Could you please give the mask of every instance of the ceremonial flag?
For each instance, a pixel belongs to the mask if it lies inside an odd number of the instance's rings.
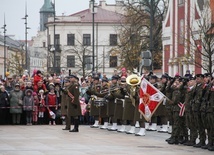
[[[163,100],[164,98],[164,94],[163,94],[149,82],[144,78],[142,78],[140,86],[140,98],[139,111],[144,117],[147,121],[150,121],[151,118],[154,113]]]

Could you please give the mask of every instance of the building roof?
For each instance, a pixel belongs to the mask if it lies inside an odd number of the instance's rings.
[[[23,45],[24,44],[19,41],[13,39],[7,36],[6,39],[6,46],[8,46],[12,48],[21,49],[21,48]],[[4,45],[4,36],[0,34],[0,44],[3,45]]]
[[[95,22],[100,22],[104,23],[103,22],[107,23],[110,22],[110,23],[115,22],[120,22],[122,20],[123,16],[124,15],[115,12],[106,10],[98,6],[97,8],[97,12],[94,15]],[[92,14],[90,9],[86,9],[86,10],[81,11],[71,15],[69,16],[73,17],[81,17],[81,22],[92,22]]]

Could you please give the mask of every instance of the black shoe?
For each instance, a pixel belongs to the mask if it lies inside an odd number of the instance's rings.
[[[212,144],[209,144],[201,146],[202,149],[207,149],[212,146],[210,145]]]
[[[70,128],[64,128],[61,130],[70,130]]]
[[[214,151],[214,146],[211,146],[209,147],[208,148],[209,151]]]
[[[187,146],[194,146],[195,144],[195,142],[190,141],[190,142],[185,145]]]
[[[186,139],[184,139],[178,142],[181,144],[183,144],[189,141]]]
[[[79,130],[74,128],[74,129],[68,131],[71,132],[79,132]]]
[[[198,142],[200,143],[193,145],[193,147],[199,148],[205,145],[206,144],[202,142]]]
[[[173,138],[171,137],[165,140],[167,142],[171,140]]]
[[[170,139],[172,140],[168,141],[168,144],[177,144],[175,145],[179,144],[178,140],[174,139]]]

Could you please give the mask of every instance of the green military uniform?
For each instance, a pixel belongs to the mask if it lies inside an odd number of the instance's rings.
[[[197,132],[195,127],[196,123],[193,117],[192,112],[193,114],[192,109],[192,105],[191,105],[193,97],[194,91],[194,86],[191,86],[193,87],[187,89],[185,97],[185,103],[184,101],[185,107],[185,120],[186,124],[190,131],[190,137],[189,141],[188,141],[183,145],[191,146],[195,145],[195,142],[197,138]]]
[[[207,99],[207,114],[206,118],[208,126],[208,141],[210,142],[210,146],[208,146],[208,150],[213,151],[214,151],[214,82],[212,82],[212,85],[211,85]]]
[[[130,92],[131,86],[128,85],[126,86],[127,92],[125,96],[124,106],[122,120],[124,120],[133,121],[134,119],[134,114],[135,108],[133,104],[132,105],[132,100],[130,98]]]
[[[90,116],[98,117],[99,115],[99,107],[95,105],[95,102],[94,102],[96,99],[96,94],[98,94],[100,92],[101,88],[102,87],[98,84],[96,85],[92,85],[87,92],[91,95],[91,97],[89,101],[90,107]]]
[[[113,95],[113,93],[112,93],[108,95],[107,100],[108,98],[107,109],[107,116],[109,117],[113,117],[114,116],[115,106],[115,99]],[[110,86],[110,90],[113,90],[117,88],[117,84],[113,84]]]
[[[201,83],[199,84],[197,84],[194,90],[194,95],[193,95],[194,97],[192,102],[192,106],[193,116],[195,120],[196,124],[196,126],[195,126],[197,131],[199,135],[200,142],[197,144],[193,146],[196,147],[200,147],[204,145],[205,145],[206,136],[204,127],[203,126],[203,125],[200,112],[200,108],[202,99],[203,91],[203,84]]]
[[[173,109],[173,119],[174,123],[172,127],[172,132],[171,139],[167,142],[170,144],[176,144],[180,143],[178,141],[178,137],[180,136],[180,132],[182,129],[181,124],[181,120],[179,114],[180,109],[178,105],[179,102],[180,104],[181,98],[181,94],[180,87],[179,89],[176,85],[176,87],[173,87],[172,99]]]
[[[212,90],[213,85],[211,84],[206,84],[204,87],[203,92],[203,96],[200,108],[201,117],[204,129],[207,129],[208,143],[207,145],[201,146],[203,149],[208,149],[208,148],[213,146],[213,127],[212,127],[214,122],[213,119],[213,108],[211,104],[212,104],[213,100],[209,100],[212,99],[212,94],[214,90]]]
[[[78,132],[78,127],[79,123],[78,121],[78,117],[81,116],[81,109],[79,99],[80,92],[79,91],[79,84],[76,82],[71,82],[71,84],[68,88],[68,93],[67,91],[68,98],[67,103],[68,101],[68,107],[67,111],[68,109],[67,117],[70,119],[70,117],[73,117],[74,119],[74,129],[69,131],[74,132]],[[72,121],[69,121],[69,124],[68,125],[70,129],[71,122]],[[72,95],[69,95],[70,94]]]

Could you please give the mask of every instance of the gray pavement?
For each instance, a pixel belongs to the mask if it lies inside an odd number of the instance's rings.
[[[19,126],[0,126],[0,155],[202,155],[200,154],[209,155],[213,155],[214,153],[207,150],[180,145],[168,145],[165,141],[170,135],[165,133],[151,132],[146,132],[146,136],[142,137],[137,137],[133,135],[129,135],[124,133],[119,133],[117,132],[91,128],[88,126],[80,126],[80,133],[71,133],[67,131],[63,131],[64,126],[60,125],[53,126],[47,125],[43,125],[27,126],[21,125]]]

